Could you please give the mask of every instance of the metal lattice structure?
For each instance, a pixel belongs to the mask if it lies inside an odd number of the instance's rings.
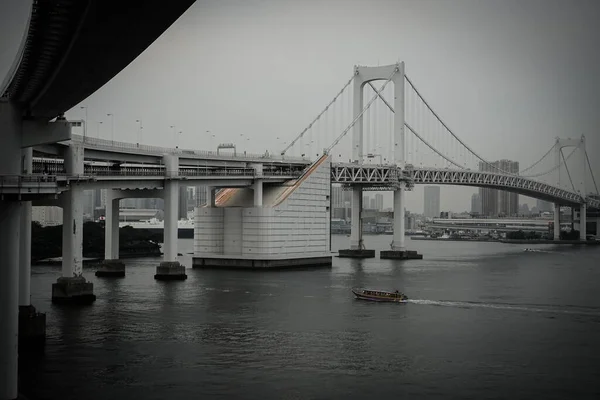
[[[361,185],[364,189],[379,190],[393,190],[401,185],[402,170],[392,165],[370,165],[348,164],[336,164],[331,166],[331,178],[333,183],[341,183],[347,185]],[[375,187],[380,189],[371,189]]]
[[[414,184],[452,185],[490,188],[509,191],[561,204],[567,206],[578,206],[586,202],[589,208],[600,209],[600,199],[593,197],[584,198],[578,193],[564,189],[528,178],[498,173],[477,171],[427,168],[408,168],[404,170],[396,166],[387,165],[333,164],[331,168],[331,177],[332,183],[340,183],[346,187],[357,186],[362,186],[364,190],[395,190],[404,181],[407,188],[411,188]]]
[[[565,205],[578,205],[585,202],[591,207],[600,208],[600,201],[590,198],[585,199],[578,193],[559,188],[551,185],[528,178],[510,175],[488,172],[424,168],[414,169],[411,177],[415,184],[461,185],[463,186],[486,187],[514,192],[525,195]]]

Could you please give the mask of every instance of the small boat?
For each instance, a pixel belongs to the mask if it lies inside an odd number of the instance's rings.
[[[404,294],[398,291],[392,292],[378,290],[364,289],[358,288],[354,289],[353,287],[352,291],[357,299],[373,301],[386,302],[397,302],[404,303],[407,301],[408,297]]]

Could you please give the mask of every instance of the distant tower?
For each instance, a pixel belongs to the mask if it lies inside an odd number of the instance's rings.
[[[424,189],[424,213],[425,217],[434,218],[438,218],[440,215],[440,186],[426,186]]]

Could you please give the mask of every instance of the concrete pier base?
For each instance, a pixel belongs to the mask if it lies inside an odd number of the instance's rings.
[[[35,308],[31,305],[27,306],[19,306],[18,337],[18,350],[20,354],[29,353],[36,353],[43,352],[46,339],[46,314],[37,312]]]
[[[62,277],[58,278],[57,283],[52,284],[52,302],[56,304],[91,304],[96,300],[96,296],[93,293],[93,283],[87,282],[83,276],[79,276],[75,277]]]
[[[177,260],[173,262],[161,262],[159,266],[157,266],[156,271],[154,278],[157,280],[169,281],[170,280],[184,280],[188,278],[185,272],[185,266],[181,265]]]
[[[125,265],[122,261],[116,260],[104,260],[100,265],[97,271],[95,272],[95,276],[100,277],[125,277]]]
[[[338,251],[338,257],[343,258],[374,258],[375,256],[375,250],[361,249],[343,249]]]
[[[380,251],[380,259],[397,259],[401,260],[416,259],[423,259],[423,255],[416,252],[417,251],[411,251],[407,250],[403,251],[390,250],[386,251]]]
[[[231,269],[284,269],[314,267],[324,267],[332,265],[332,255],[319,255],[317,256],[309,256],[293,258],[259,258],[241,257],[237,258],[229,256],[209,256],[193,257],[193,268],[208,268]]]

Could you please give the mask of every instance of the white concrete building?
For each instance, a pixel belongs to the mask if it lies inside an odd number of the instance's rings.
[[[330,157],[322,157],[300,178],[282,185],[270,186],[265,187],[260,199],[260,189],[239,188],[221,190],[214,200],[214,206],[209,205],[196,209],[195,217],[194,248],[194,267],[205,266],[255,268],[273,267],[331,265],[330,238]]]
[[[61,225],[63,222],[63,210],[61,207],[51,206],[33,206],[32,209],[32,220],[38,222],[43,226],[50,226]]]

